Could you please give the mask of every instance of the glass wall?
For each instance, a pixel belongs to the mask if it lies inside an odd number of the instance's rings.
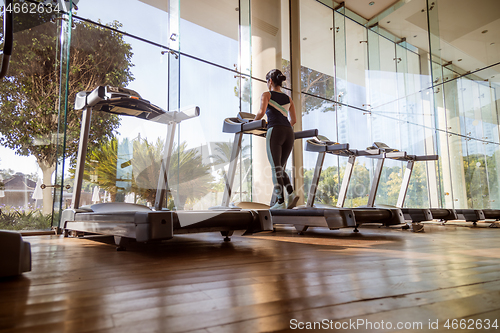
[[[13,50],[8,70],[0,85],[0,112],[2,119],[0,126],[0,229],[18,230],[35,229],[50,229],[52,225],[57,225],[60,197],[68,195],[66,189],[61,187],[60,170],[62,166],[62,154],[65,149],[64,142],[65,109],[68,93],[66,83],[68,77],[75,78],[67,69],[73,64],[73,59],[67,57],[69,49],[64,45],[70,31],[78,33],[82,30],[82,26],[71,27],[71,13],[56,10],[52,5],[37,7],[38,15],[13,8],[12,12],[14,25]],[[23,1],[15,2],[14,6],[30,5]],[[8,37],[2,33],[2,45]]]
[[[149,0],[106,1],[88,0],[79,2],[71,12],[19,18],[15,34],[14,54],[7,80],[3,79],[0,108],[4,120],[0,128],[0,202],[4,229],[15,223],[21,228],[50,228],[53,213],[70,206],[77,146],[79,139],[81,111],[75,111],[73,103],[77,91],[89,91],[100,85],[113,85],[134,90],[154,104],[171,111],[194,105],[200,107],[201,115],[176,126],[166,206],[172,209],[202,209],[221,204],[234,136],[221,131],[224,118],[236,116],[239,111],[256,113],[260,106],[261,94],[267,90],[265,75],[271,69],[280,67],[287,77],[284,91],[293,96],[300,118],[295,130],[316,128],[330,140],[348,144],[355,149],[364,149],[379,141],[412,155],[438,154],[439,161],[416,162],[405,202],[406,207],[500,208],[499,168],[500,160],[499,118],[500,98],[500,41],[495,40],[493,11],[478,5],[473,10],[483,14],[484,21],[474,29],[465,30],[454,21],[471,24],[467,19],[450,21],[448,2],[434,1],[422,12],[413,1],[370,20],[363,19],[341,4],[333,1],[299,0],[295,11],[286,0],[259,1],[255,0],[202,1],[198,0],[155,1]],[[167,137],[166,126],[123,116],[94,112],[81,205],[114,201],[132,202],[152,206],[156,195],[162,154]],[[237,163],[232,202],[249,201],[268,203],[272,192],[271,172],[267,158],[264,138],[245,136]],[[335,205],[347,161],[346,157],[326,156],[316,202]],[[356,162],[345,206],[366,205],[376,161],[360,157]],[[401,161],[386,160],[375,203],[395,205],[406,165]],[[302,151],[303,143],[298,143],[287,167],[300,193],[307,194],[318,155]],[[46,222],[24,226],[9,217],[20,212]],[[464,52],[466,40],[473,40],[472,52]],[[32,81],[19,73],[32,73]]]
[[[349,143],[353,149],[364,149],[374,142],[382,142],[393,148],[406,151],[410,154],[425,155],[424,113],[420,79],[420,56],[411,45],[396,42],[388,38],[377,29],[369,29],[346,15],[346,9],[342,6],[309,0],[303,0],[301,10],[301,38],[303,99],[303,122],[310,127],[319,129],[321,134],[342,143]],[[366,205],[375,164],[373,160],[360,157],[356,162],[345,206]],[[338,190],[348,158],[328,157],[325,162],[317,199],[325,204],[336,204]],[[401,162],[386,160],[376,200],[377,203],[395,205],[398,197],[405,165]],[[414,207],[429,207],[429,201],[426,165],[416,165],[407,196],[413,198],[405,203]],[[306,153],[304,163],[305,170],[314,168],[316,156]],[[311,183],[307,181],[307,175],[312,173],[311,169],[306,176],[306,186]]]
[[[141,97],[164,109],[168,109],[169,97],[169,79],[168,74],[170,53],[166,52],[168,46],[168,16],[164,10],[141,2],[128,4],[137,6],[143,20],[147,17],[154,18],[152,22],[154,29],[150,29],[132,17],[124,10],[114,10],[123,6],[113,1],[103,4],[96,1],[87,1],[78,4],[73,16],[73,26],[80,26],[84,28],[79,34],[72,32],[70,56],[77,57],[71,68],[81,68],[84,73],[91,64],[98,74],[91,77],[78,77],[68,82],[71,91],[67,113],[69,119],[75,119],[71,122],[79,125],[82,111],[74,110],[73,103],[77,91],[90,91],[101,85],[127,88],[136,91]],[[158,185],[162,154],[167,135],[165,124],[146,121],[129,116],[120,116],[101,111],[93,111],[85,167],[83,186],[79,206],[110,202],[127,202],[153,206]],[[64,182],[71,186],[70,193],[72,193],[77,152],[80,137],[80,126],[67,127],[67,147],[66,152],[67,168],[64,174]],[[68,208],[71,204],[71,197],[63,201],[63,208]],[[170,207],[175,206],[171,199]]]
[[[92,11],[94,5],[91,1],[80,4],[75,18],[98,29],[107,29],[128,47],[128,67],[129,81],[115,82],[103,81],[99,84],[111,84],[135,90],[144,98],[168,111],[180,110],[192,106],[200,107],[200,116],[176,125],[169,168],[167,197],[163,207],[182,210],[203,209],[220,204],[229,161],[233,137],[221,132],[224,118],[237,115],[242,100],[250,100],[249,79],[239,74],[243,71],[248,74],[249,63],[242,71],[240,40],[240,10],[238,1],[217,2],[197,1],[173,1],[162,3],[154,1],[131,1],[129,8],[137,8],[144,16],[143,20],[131,19],[130,10]],[[156,192],[160,182],[161,161],[167,140],[167,126],[127,117],[116,117],[112,133],[107,140],[96,142],[97,148],[89,148],[85,190],[87,194],[80,204],[98,203],[111,201],[132,202],[152,207],[155,203]],[[235,191],[243,201],[251,199],[249,146],[247,138],[243,143],[244,148],[239,160]],[[105,167],[103,161],[109,159],[111,154],[110,167]],[[108,24],[104,23],[110,14],[114,19]],[[116,2],[116,7],[124,7]]]
[[[500,62],[500,52],[498,48],[498,36],[493,33],[494,19],[491,13],[493,8],[482,6],[455,11],[453,18],[448,13],[450,4],[445,1],[435,1],[427,9],[429,19],[430,53],[433,88],[435,98],[435,125],[438,131],[438,152],[442,157],[439,166],[439,179],[443,204],[448,207],[461,208],[499,208],[498,171],[499,154],[498,89],[498,62]],[[469,16],[482,18],[480,22],[457,25],[460,20]]]

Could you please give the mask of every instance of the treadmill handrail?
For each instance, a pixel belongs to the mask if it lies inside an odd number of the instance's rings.
[[[392,151],[390,152],[385,152],[385,157],[390,159],[399,160],[407,160],[407,156],[406,152],[396,151]]]
[[[387,154],[385,157],[390,159],[404,161],[430,161],[439,159],[439,155],[410,155],[403,151],[398,150],[390,147],[383,143],[379,142],[375,142],[373,147],[377,147]]]
[[[409,155],[410,158],[415,161],[428,161],[437,160],[439,159],[439,155]]]
[[[318,134],[318,129],[309,129],[311,130],[306,130],[294,132],[294,134],[295,140],[300,139],[311,137],[316,137]]]
[[[349,144],[341,144],[337,143],[327,144],[317,141],[313,139],[306,140],[306,146],[304,150],[314,152],[325,152],[337,155],[346,155],[344,156],[354,155],[355,153],[349,149]]]
[[[267,123],[264,119],[260,119],[260,120],[248,122],[249,123],[242,123],[241,126],[241,131],[244,132],[262,128],[263,129],[267,128]]]
[[[267,122],[263,119],[256,121],[250,121],[244,122],[239,118],[230,117],[224,120],[223,129],[223,133],[244,133],[250,131],[262,129],[262,130],[266,130],[267,126]]]
[[[313,152],[322,152],[329,153],[335,155],[346,157],[353,156],[378,157],[383,155],[381,149],[375,148],[364,150],[350,149],[348,143],[341,144],[336,142],[328,141],[324,141],[318,138],[315,138],[307,140],[305,150]]]

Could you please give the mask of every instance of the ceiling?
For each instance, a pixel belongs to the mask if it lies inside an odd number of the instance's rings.
[[[429,15],[436,18],[439,23],[431,24],[431,31],[439,37],[439,41],[433,45],[432,53],[442,58],[444,62],[452,61],[452,63],[466,72],[469,71],[473,72],[477,70],[500,62],[500,0],[481,0],[473,2],[466,0],[436,0],[437,4]],[[398,37],[405,37],[407,42],[429,53],[428,26],[425,0],[412,0],[393,11],[388,11],[386,15],[380,14],[378,20],[381,27]],[[500,83],[500,66],[475,73],[482,78]]]
[[[368,20],[373,18],[395,4],[400,2],[400,0],[344,0],[346,8],[354,12],[364,18]]]

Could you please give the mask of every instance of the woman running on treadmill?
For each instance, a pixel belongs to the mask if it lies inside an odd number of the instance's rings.
[[[260,109],[254,120],[260,120],[267,114],[267,129],[266,140],[267,154],[272,170],[272,176],[277,202],[269,209],[280,209],[293,208],[296,204],[299,198],[294,191],[289,178],[285,171],[285,165],[292,150],[294,142],[294,132],[292,127],[296,122],[296,117],[295,108],[292,99],[287,95],[281,91],[282,83],[287,79],[279,69],[273,69],[267,73],[266,78],[269,91],[262,93]],[[287,205],[285,205],[284,188],[287,192]],[[288,119],[289,115],[290,121]]]

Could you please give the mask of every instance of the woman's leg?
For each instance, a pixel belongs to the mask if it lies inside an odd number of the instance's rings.
[[[282,145],[281,161],[280,165],[281,165],[283,184],[284,188],[286,189],[289,194],[293,192],[293,188],[291,184],[290,179],[285,170],[286,163],[292,151],[294,143],[294,133],[292,128],[284,127],[282,137],[285,139]]]
[[[266,147],[268,159],[270,163],[272,171],[272,177],[274,188],[274,192],[277,198],[277,202],[281,204],[284,200],[283,190],[284,182],[282,162],[282,143],[284,140],[280,132],[280,127],[273,127],[268,130],[266,136]]]

